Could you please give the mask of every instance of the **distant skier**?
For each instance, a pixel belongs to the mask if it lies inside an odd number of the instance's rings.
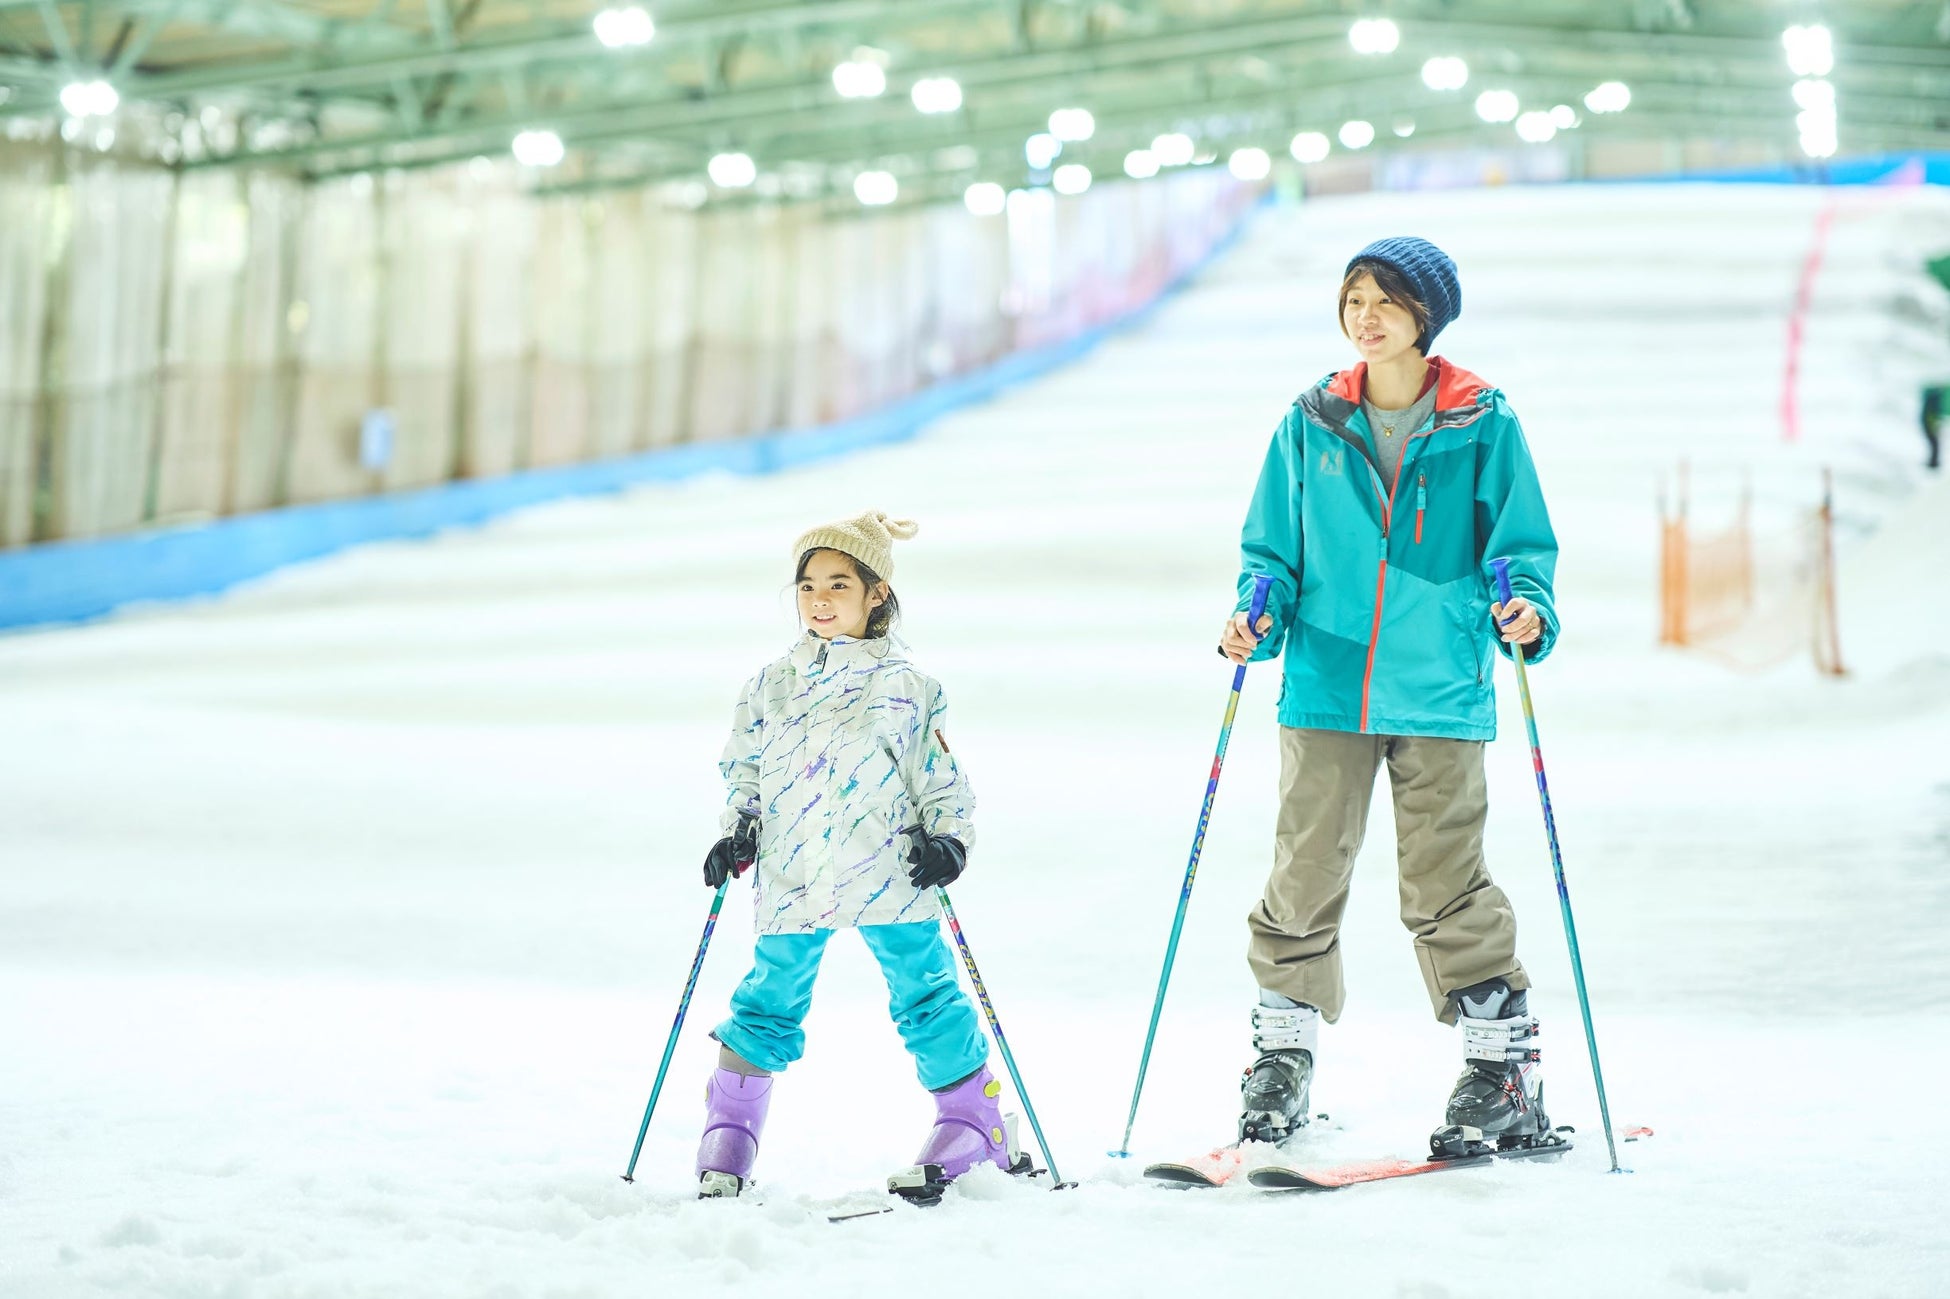
[[[1019,1160],[1012,1117],[1002,1115],[978,1010],[958,984],[953,955],[941,934],[935,889],[959,878],[973,843],[973,793],[945,738],[945,700],[938,683],[914,668],[891,633],[900,608],[890,585],[893,540],[913,537],[915,524],[870,512],[805,532],[793,547],[799,616],[807,630],[787,655],[765,667],[744,689],[719,766],[730,788],[722,829],[704,864],[704,881],[712,889],[753,863],[757,929],[754,967],[732,995],[730,1017],[713,1031],[722,1049],[707,1091],[707,1117],[696,1165],[701,1197],[736,1196],[750,1183],[775,1074],[801,1057],[813,987],[825,947],[835,930],[856,929],[879,963],[891,994],[890,1011],[924,1086],[932,1091],[938,1115],[912,1170],[890,1179],[890,1189],[925,1196],[984,1161],[1014,1172]]]
[[[1463,1026],[1465,1066],[1432,1143],[1439,1154],[1522,1145],[1551,1131],[1542,1100],[1540,1060],[1510,902],[1489,876],[1481,849],[1487,806],[1483,745],[1495,735],[1491,620],[1536,663],[1550,652],[1559,630],[1551,592],[1557,548],[1534,467],[1517,420],[1501,391],[1427,350],[1461,309],[1460,284],[1451,258],[1421,238],[1385,238],[1349,261],[1339,295],[1340,324],[1362,360],[1302,393],[1276,430],[1242,532],[1241,600],[1220,647],[1234,663],[1286,655],[1280,707],[1282,769],[1272,875],[1249,919],[1249,964],[1261,991],[1253,1015],[1255,1060],[1243,1083],[1239,1138],[1281,1142],[1307,1123],[1320,1020],[1337,1022],[1345,1001],[1338,933],[1379,767],[1390,771],[1397,824],[1401,909],[1437,1017]],[[1516,597],[1505,610],[1491,601],[1490,558],[1509,557]],[[1265,617],[1248,629],[1249,596],[1256,574],[1274,578]]]
[[[1950,417],[1950,386],[1930,385],[1923,388],[1920,417],[1922,429],[1928,448],[1925,467],[1934,470],[1941,467],[1941,428],[1946,419]]]

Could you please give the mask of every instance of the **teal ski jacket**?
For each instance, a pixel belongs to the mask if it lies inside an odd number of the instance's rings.
[[[1491,558],[1509,558],[1513,591],[1537,608],[1542,637],[1526,648],[1527,662],[1541,662],[1550,652],[1560,631],[1552,591],[1557,548],[1537,475],[1518,421],[1500,390],[1440,358],[1429,358],[1437,370],[1435,412],[1399,444],[1396,489],[1389,493],[1371,456],[1369,430],[1361,405],[1366,363],[1327,377],[1298,398],[1273,437],[1242,532],[1239,610],[1247,609],[1256,575],[1273,577],[1266,608],[1274,622],[1252,657],[1253,662],[1286,655],[1278,721],[1289,727],[1478,740],[1496,737],[1492,647],[1511,653],[1493,628]]]

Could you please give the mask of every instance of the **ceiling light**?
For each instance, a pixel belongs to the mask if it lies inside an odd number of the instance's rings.
[[[1599,85],[1583,98],[1587,109],[1598,114],[1622,112],[1631,103],[1631,92],[1623,82],[1609,81]]]
[[[1530,143],[1542,143],[1552,139],[1557,132],[1557,128],[1549,111],[1534,110],[1521,114],[1516,121],[1516,131],[1520,138]]]
[[[833,68],[832,79],[835,89],[842,97],[851,99],[876,97],[884,93],[886,86],[885,73],[879,65],[873,62],[855,59],[840,63]]]
[[[1832,82],[1818,79],[1802,79],[1794,83],[1791,94],[1797,106],[1803,109],[1826,109],[1832,111],[1836,103],[1835,90]]]
[[[993,216],[1001,214],[1005,210],[1007,195],[1002,186],[992,182],[979,182],[969,186],[964,192],[964,205],[970,213],[977,216]]]
[[[1068,164],[1056,169],[1052,178],[1052,182],[1057,192],[1066,195],[1080,195],[1089,189],[1093,178],[1088,168],[1080,164]]]
[[[1576,112],[1570,105],[1560,104],[1553,107],[1550,111],[1550,117],[1553,124],[1558,130],[1568,130],[1580,126],[1581,120]]]
[[[1295,160],[1304,164],[1319,162],[1327,157],[1331,148],[1330,141],[1326,135],[1320,132],[1308,131],[1296,134],[1291,141],[1290,152]]]
[[[1831,32],[1825,25],[1813,24],[1806,26],[1790,26],[1782,33],[1782,42],[1790,68],[1798,77],[1824,77],[1832,71],[1835,62]]]
[[[1519,100],[1515,93],[1503,88],[1483,91],[1475,100],[1475,111],[1484,122],[1500,123],[1513,121],[1519,114]]]
[[[724,188],[742,188],[752,185],[758,175],[754,160],[743,152],[719,153],[711,158],[707,166],[707,173],[714,184]]]
[[[654,38],[656,29],[651,15],[641,6],[632,5],[605,9],[596,15],[593,25],[596,36],[603,45],[611,49],[646,45]]]
[[[1264,179],[1270,174],[1271,160],[1266,151],[1255,146],[1235,150],[1228,159],[1228,169],[1234,177],[1243,181],[1256,181]]]
[[[60,104],[70,117],[108,116],[119,106],[119,94],[107,81],[98,79],[85,82],[75,82],[64,86],[59,95]]]
[[[512,151],[516,160],[524,166],[537,167],[551,167],[560,163],[565,155],[565,147],[559,135],[552,131],[544,130],[528,130],[517,134],[512,143]]]
[[[1371,123],[1358,119],[1344,123],[1339,130],[1338,137],[1343,146],[1350,149],[1359,149],[1365,147],[1372,142],[1375,136],[1375,130]]]
[[[1183,166],[1191,161],[1196,150],[1190,136],[1177,132],[1159,135],[1151,142],[1150,151],[1162,167]]]
[[[886,171],[875,170],[860,173],[855,179],[853,188],[858,201],[864,205],[877,206],[891,204],[898,197],[899,187],[896,178]]]
[[[1385,18],[1357,20],[1349,29],[1349,43],[1358,53],[1374,55],[1393,52],[1400,43],[1400,30],[1394,22]]]
[[[1079,142],[1089,140],[1095,133],[1094,116],[1087,110],[1079,108],[1065,108],[1052,113],[1049,119],[1049,133],[1059,141],[1068,142]]]
[[[1053,135],[1046,133],[1039,133],[1030,137],[1025,143],[1024,153],[1027,161],[1032,170],[1043,170],[1048,168],[1061,151],[1062,145]]]
[[[1422,79],[1430,89],[1443,91],[1459,89],[1467,83],[1469,73],[1467,64],[1462,58],[1451,56],[1437,56],[1426,61],[1422,69]]]
[[[1396,122],[1392,127],[1393,133],[1396,137],[1405,139],[1413,136],[1417,126],[1412,120],[1404,119]]]
[[[917,110],[925,114],[940,114],[954,112],[961,107],[963,100],[962,90],[958,82],[948,77],[922,78],[914,84],[911,90],[912,103]]]
[[[1139,149],[1127,153],[1123,166],[1126,175],[1134,179],[1146,179],[1156,176],[1161,168],[1156,155],[1149,150]]]

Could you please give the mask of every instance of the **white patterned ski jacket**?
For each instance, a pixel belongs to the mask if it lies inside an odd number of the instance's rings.
[[[759,852],[755,873],[756,928],[762,935],[936,919],[940,913],[932,890],[918,890],[908,882],[902,831],[919,825],[932,836],[953,835],[972,851],[974,794],[943,739],[945,701],[939,684],[910,665],[903,646],[890,639],[823,639],[809,631],[788,654],[765,668],[745,686],[719,766],[730,788],[721,827],[730,834],[742,812],[759,817]]]

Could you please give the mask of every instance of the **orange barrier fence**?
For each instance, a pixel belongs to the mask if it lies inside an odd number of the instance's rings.
[[[1672,493],[1662,481],[1659,493],[1660,539],[1660,644],[1700,651],[1740,670],[1764,672],[1806,651],[1823,675],[1845,675],[1839,643],[1833,544],[1832,477],[1824,470],[1821,502],[1766,528],[1756,528],[1751,484],[1743,485],[1731,523],[1709,531],[1694,520],[1689,467],[1681,464]]]

